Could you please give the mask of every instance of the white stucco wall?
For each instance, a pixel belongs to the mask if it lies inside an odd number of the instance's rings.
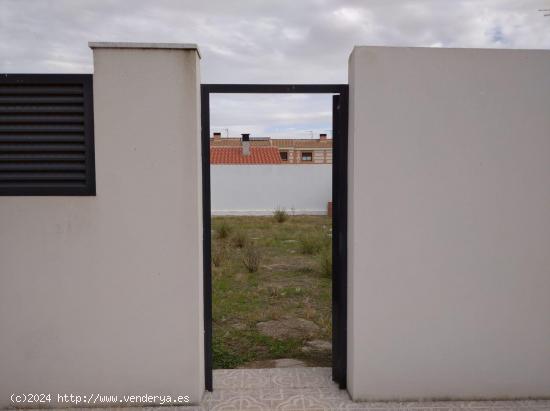
[[[286,164],[282,165],[211,165],[211,203],[212,213],[217,215],[230,214],[246,214],[269,215],[278,207],[285,208],[289,213],[293,209],[296,214],[327,214],[327,203],[332,199],[332,165],[328,164],[318,165],[297,165]]]
[[[203,360],[200,137],[199,62],[197,51],[191,48],[172,49],[166,44],[163,49],[95,48],[94,55],[95,152],[97,181],[97,197],[0,197],[0,407],[10,406],[9,393],[130,394],[189,395],[192,402],[197,402],[203,392]]]
[[[349,389],[354,399],[435,398],[490,398],[550,396],[550,51],[540,51],[355,47],[350,60],[349,239]]]

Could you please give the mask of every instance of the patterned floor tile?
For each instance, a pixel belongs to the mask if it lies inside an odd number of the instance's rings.
[[[270,388],[278,387],[285,388],[331,387],[335,386],[331,378],[331,369],[324,367],[312,367],[310,368],[284,368],[262,369],[242,369],[220,370],[214,370],[213,375],[213,384],[214,390],[221,389],[247,389]]]
[[[357,411],[550,411],[550,401],[445,401],[423,402],[352,402],[346,390],[341,390],[331,381],[331,368],[280,368],[276,369],[252,369],[214,370],[214,392],[206,393],[201,406],[203,410],[265,410],[298,411],[314,410]]]
[[[343,409],[347,410],[376,411],[550,411],[550,401],[540,400],[530,400],[528,401],[444,401],[422,402],[354,402],[350,401]]]
[[[345,391],[340,393],[330,388],[311,388],[303,389],[281,388],[267,388],[269,389],[247,390],[221,390],[217,393],[212,393],[204,402],[208,410],[226,410],[247,409],[270,410],[280,410],[285,411],[289,410],[334,409],[343,409],[344,405],[349,402],[349,397]]]
[[[272,380],[273,376],[273,372],[269,369],[258,369],[254,370],[242,369],[226,369],[222,370],[213,370],[213,385],[214,391],[221,389],[251,389],[268,388],[273,386]]]

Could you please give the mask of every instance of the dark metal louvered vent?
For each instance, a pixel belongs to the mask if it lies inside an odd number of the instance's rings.
[[[11,75],[0,75],[0,195],[95,195],[95,182],[93,120],[92,75],[69,74]]]

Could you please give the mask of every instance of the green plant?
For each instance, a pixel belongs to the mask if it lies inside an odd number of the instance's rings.
[[[250,273],[254,273],[258,271],[262,258],[262,254],[260,249],[256,245],[252,244],[248,244],[243,251],[243,263],[247,269]]]
[[[308,235],[302,235],[299,240],[301,253],[307,255],[311,255],[319,253],[323,247],[323,246],[327,241],[323,232],[319,232],[315,233],[311,233]]]
[[[288,218],[288,214],[284,208],[277,207],[273,214],[274,218],[278,223],[282,223],[286,221]]]
[[[238,352],[234,352],[230,347],[225,344],[223,338],[217,338],[213,340],[212,350],[213,360],[213,368],[230,369],[235,368],[248,360],[247,356],[239,354]]]
[[[219,239],[225,239],[229,237],[232,231],[232,227],[225,221],[222,221],[217,230],[217,235]]]
[[[238,231],[237,231],[233,237],[233,243],[235,247],[239,248],[243,248],[247,245],[249,241],[247,236],[245,232],[240,230]]]
[[[227,255],[227,248],[225,244],[216,244],[212,249],[212,264],[217,267],[220,267],[226,259]]]
[[[332,274],[332,247],[324,247],[318,257],[320,271],[323,276],[331,278]]]

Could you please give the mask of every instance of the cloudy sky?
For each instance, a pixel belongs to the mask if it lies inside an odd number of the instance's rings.
[[[347,59],[354,45],[428,46],[437,47],[550,48],[550,17],[545,18],[539,9],[550,8],[550,0],[352,0],[348,1],[326,0],[234,0],[0,0],[0,73],[92,72],[92,52],[87,46],[87,41],[129,41],[198,43],[202,53],[201,70],[202,81],[214,83],[347,83]],[[263,95],[249,96],[217,95],[212,100],[212,128],[226,133],[235,134],[248,131],[256,135],[298,136],[307,137],[330,129],[331,119],[330,96],[273,96]]]

